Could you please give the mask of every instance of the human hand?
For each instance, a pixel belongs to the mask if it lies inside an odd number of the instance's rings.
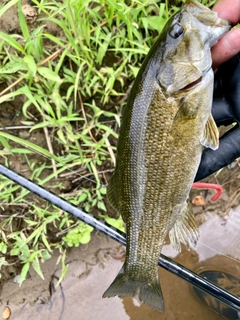
[[[212,48],[212,53],[213,67],[214,71],[218,66],[227,61],[234,56],[240,52],[240,28],[236,28],[231,30]],[[232,23],[232,26],[234,26],[240,22],[240,0],[221,0],[214,6],[213,11],[217,12],[219,17],[226,19]]]
[[[195,181],[202,179],[232,162],[240,156],[240,71],[240,29],[232,29],[212,48],[213,65],[213,69],[221,65],[215,75],[214,86],[214,96],[213,100],[212,113],[217,125],[228,125],[236,122],[237,124],[220,139],[219,148],[214,151],[210,149],[205,149],[203,153],[200,165],[196,176]],[[219,16],[228,20],[234,25],[240,21],[240,0],[232,0],[230,6],[228,0],[220,0],[213,10],[218,12]],[[231,58],[233,58],[222,65],[221,64]]]
[[[214,88],[214,94],[212,112],[214,118],[218,126],[223,125],[229,125],[234,123],[238,123],[229,131],[221,137],[219,147],[217,150],[207,149],[204,150],[199,168],[196,176],[195,181],[201,180],[209,175],[234,161],[236,158],[240,157],[240,79],[240,53],[220,67],[215,75]]]

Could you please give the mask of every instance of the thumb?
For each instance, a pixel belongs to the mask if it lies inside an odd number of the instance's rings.
[[[211,49],[213,63],[211,68],[215,69],[228,60],[240,52],[240,28],[230,30],[221,40],[220,38],[219,42]]]

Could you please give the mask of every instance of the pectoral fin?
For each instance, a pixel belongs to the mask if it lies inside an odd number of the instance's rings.
[[[173,247],[176,251],[181,252],[181,242],[185,245],[188,250],[190,249],[190,243],[194,246],[196,246],[199,237],[199,233],[197,225],[193,214],[191,205],[187,202],[184,208],[178,217],[172,229],[170,230],[169,235],[170,240]]]
[[[200,142],[201,142],[202,145],[208,148],[210,148],[214,150],[218,149],[219,143],[219,132],[215,122],[211,114],[210,115],[208,121],[205,128],[204,135]]]
[[[190,119],[196,118],[199,107],[199,103],[194,99],[194,95],[189,94],[189,96],[187,97],[182,98],[180,102],[180,106],[174,118],[173,122],[175,125],[180,121],[186,121]]]

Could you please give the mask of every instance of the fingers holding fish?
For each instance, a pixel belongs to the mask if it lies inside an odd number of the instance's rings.
[[[237,54],[240,50],[240,29],[236,28],[237,29],[233,29],[226,34],[212,49],[213,69],[215,69],[220,65],[230,59]],[[240,0],[232,0],[230,6],[228,0],[221,0],[214,6],[213,11],[217,12],[219,17],[229,20],[232,24],[234,26],[240,22]]]
[[[222,64],[227,61],[240,52],[240,29],[232,29],[232,30],[228,32],[228,34],[224,37],[213,47],[211,53],[212,51],[213,66],[212,64],[213,70],[217,68]]]
[[[219,0],[217,4],[214,6],[213,11],[217,12],[219,17],[222,18],[223,18],[229,21],[234,25],[238,24],[240,20],[240,0],[231,0],[231,2],[228,0]]]

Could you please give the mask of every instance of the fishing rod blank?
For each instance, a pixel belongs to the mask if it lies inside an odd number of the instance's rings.
[[[97,219],[90,214],[85,213],[80,209],[58,196],[9,169],[1,164],[0,166],[0,174],[1,174],[37,195],[61,209],[77,218],[115,240],[123,245],[126,245],[126,238],[124,233],[107,224],[107,223]],[[240,312],[240,299],[209,281],[170,259],[162,254],[161,253],[159,260],[159,265],[174,274],[214,297]]]

